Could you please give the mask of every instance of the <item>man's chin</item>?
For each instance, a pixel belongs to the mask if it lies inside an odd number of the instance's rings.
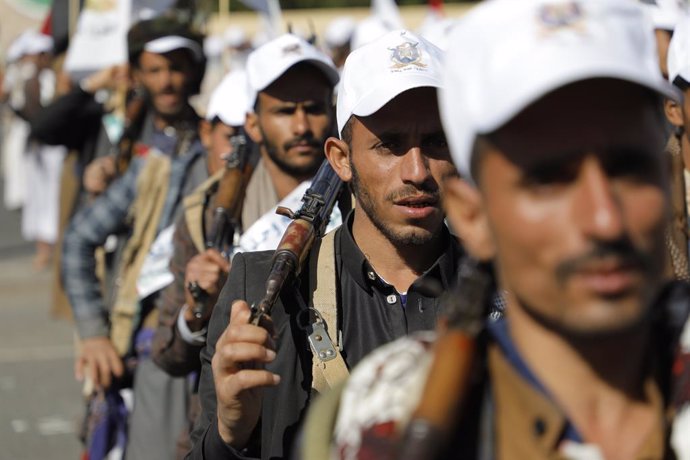
[[[638,301],[629,300],[621,303],[602,301],[602,305],[594,305],[579,309],[574,308],[570,311],[563,311],[557,318],[541,312],[531,306],[523,305],[523,307],[528,314],[545,328],[550,329],[571,340],[578,342],[582,341],[587,342],[593,341],[606,340],[631,333],[645,326],[651,318],[651,310]]]

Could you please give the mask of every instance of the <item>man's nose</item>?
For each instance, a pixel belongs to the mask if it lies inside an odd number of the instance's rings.
[[[298,106],[292,116],[292,123],[293,133],[298,136],[302,136],[311,131],[308,115],[306,111],[303,106]]]
[[[401,179],[406,183],[421,184],[427,181],[430,176],[429,164],[428,159],[422,152],[420,148],[415,146],[409,149],[402,158],[401,173]]]
[[[575,225],[579,225],[585,234],[591,238],[603,241],[615,240],[621,237],[624,231],[625,224],[622,206],[613,182],[607,175],[600,162],[595,156],[591,155],[584,159],[579,175],[574,208],[575,214],[574,218]]]

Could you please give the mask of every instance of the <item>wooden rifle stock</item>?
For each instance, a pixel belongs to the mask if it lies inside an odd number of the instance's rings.
[[[420,401],[407,427],[397,458],[399,460],[414,460],[439,458],[440,451],[446,446],[452,430],[457,425],[473,375],[477,345],[476,338],[484,325],[486,300],[491,286],[491,278],[488,271],[469,258],[463,258],[458,269],[456,286],[444,298],[444,316],[441,320],[442,331],[434,345],[434,353],[431,366]]]
[[[226,160],[225,169],[213,201],[213,221],[210,234],[206,244],[206,248],[214,248],[224,254],[232,243],[238,225],[247,186],[254,170],[254,165],[249,158],[251,150],[244,134],[239,134],[231,138],[232,152]]]
[[[116,148],[116,166],[117,172],[120,176],[125,173],[131,160],[134,145],[141,132],[147,113],[147,97],[142,93],[134,91],[130,91],[130,96],[126,104],[124,112],[124,130]]]
[[[258,326],[263,318],[270,316],[271,311],[280,294],[286,281],[296,279],[300,272],[315,240],[322,237],[328,224],[330,216],[341,190],[342,182],[325,159],[314,178],[310,187],[302,198],[303,203],[300,209],[295,213],[285,208],[278,208],[277,213],[285,215],[293,219],[284,234],[275,252],[267,280],[265,294],[258,304],[253,304],[250,323]]]
[[[211,224],[211,228],[205,243],[206,248],[213,248],[228,258],[238,225],[247,186],[254,170],[254,163],[250,161],[251,147],[244,134],[240,133],[231,138],[232,151],[225,161],[225,168],[213,200],[213,216]],[[207,305],[206,293],[196,283],[191,283],[188,287],[195,301],[193,313],[196,318],[202,318]]]

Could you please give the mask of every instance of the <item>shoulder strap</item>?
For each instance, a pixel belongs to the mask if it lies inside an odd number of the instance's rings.
[[[206,248],[205,243],[205,236],[203,233],[203,224],[205,208],[209,192],[219,181],[224,171],[223,169],[210,177],[195,189],[193,193],[187,196],[183,199],[184,215],[191,238],[198,252],[204,252]]]
[[[340,351],[341,346],[338,321],[337,302],[337,279],[335,253],[335,230],[325,235],[321,241],[316,258],[316,274],[310,278],[315,280],[312,298],[312,306],[319,314],[325,324],[325,332],[327,336],[335,346],[335,357],[327,360],[322,360],[312,345],[312,390],[322,393],[331,388],[346,378],[348,374],[348,370]]]
[[[123,356],[131,349],[132,337],[139,312],[139,301],[136,286],[136,282],[149,249],[156,236],[157,227],[160,220],[168,189],[171,163],[168,157],[157,155],[146,159],[147,163],[137,179],[137,192],[135,200],[130,209],[132,215],[136,214],[133,231],[125,246],[120,266],[120,283],[111,314],[111,323],[110,338],[119,354]]]

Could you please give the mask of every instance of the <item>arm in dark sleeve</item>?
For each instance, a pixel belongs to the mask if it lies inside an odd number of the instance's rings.
[[[81,149],[89,136],[95,136],[99,129],[104,110],[102,105],[94,100],[94,96],[78,87],[57,99],[37,113],[31,121],[31,136],[41,142],[50,145],[64,145],[70,149]]]
[[[187,342],[182,338],[177,327],[177,320],[185,300],[185,274],[187,262],[198,253],[191,238],[184,214],[178,219],[173,239],[174,251],[170,264],[170,268],[175,280],[162,291],[159,303],[159,323],[153,341],[152,355],[154,362],[166,372],[173,376],[183,376],[200,368],[199,354],[205,345],[194,345]]]
[[[92,204],[78,212],[72,219],[64,237],[62,260],[62,274],[64,287],[73,310],[78,333],[82,339],[99,336],[107,336],[109,331],[108,312],[102,295],[99,281],[96,276],[95,249],[103,244],[108,236],[116,232],[124,227],[128,210],[135,198],[138,173],[141,167],[141,161],[131,165],[126,174],[116,181]]]
[[[233,258],[232,265],[227,281],[219,297],[219,301],[215,307],[208,328],[207,344],[201,353],[201,371],[199,389],[202,411],[201,415],[191,436],[193,447],[187,458],[192,460],[235,459],[242,460],[252,458],[244,456],[235,449],[225,443],[220,436],[217,424],[217,402],[211,363],[217,341],[229,323],[231,305],[233,301],[240,299],[246,299],[246,262],[244,254],[239,253]]]

